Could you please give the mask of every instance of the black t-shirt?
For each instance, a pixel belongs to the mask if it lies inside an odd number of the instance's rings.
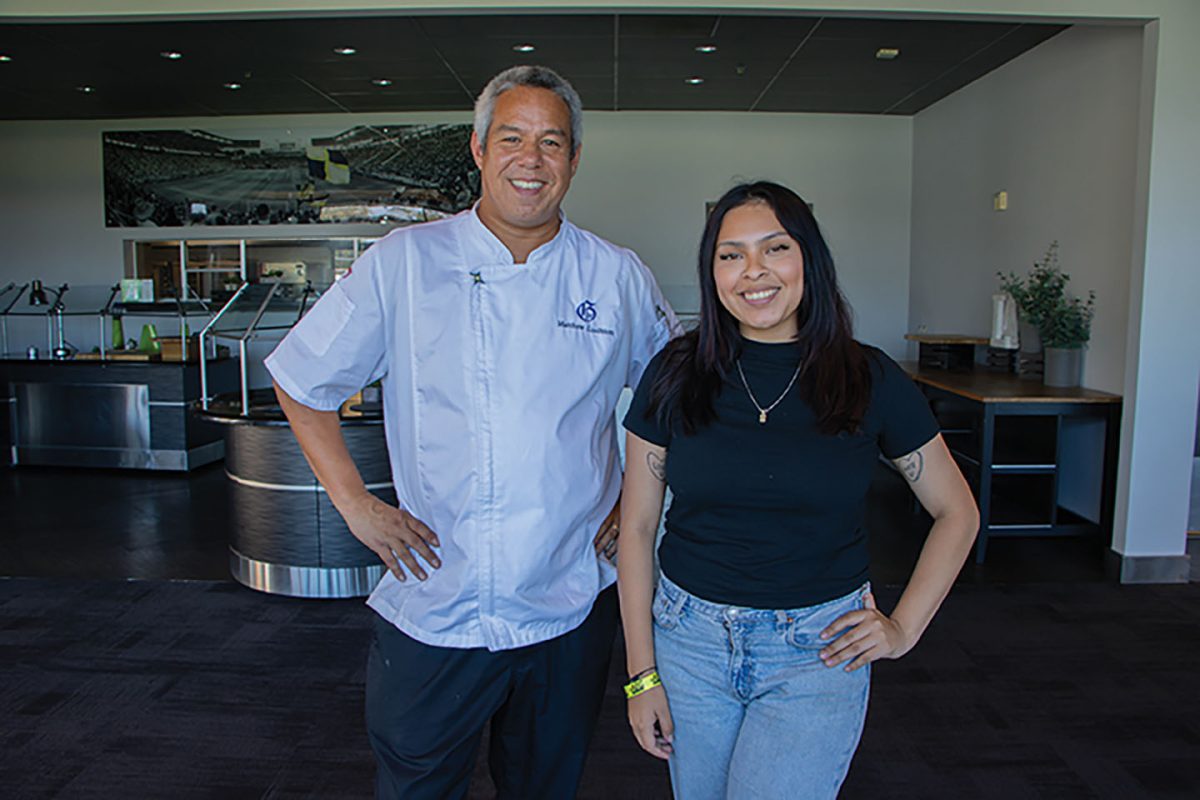
[[[897,364],[880,350],[865,346],[871,366],[872,387],[868,409],[859,434],[826,435],[819,432],[814,412],[802,399],[799,381],[770,413],[764,425],[735,368],[723,384],[714,404],[717,420],[688,436],[675,423],[670,430],[645,415],[651,385],[663,360],[661,352],[647,367],[623,424],[639,438],[667,448],[667,482],[673,494],[659,555],[661,568],[669,579],[694,595],[713,602],[748,607],[778,609],[810,606],[846,595],[861,586],[868,578],[868,550],[862,522],[865,497],[879,452],[894,459],[919,449],[937,434],[938,428],[924,396]],[[746,380],[761,406],[766,407],[783,393],[800,359],[794,344],[768,344],[745,340],[741,361]]]

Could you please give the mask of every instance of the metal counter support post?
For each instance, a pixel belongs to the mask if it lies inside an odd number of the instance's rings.
[[[251,338],[255,329],[265,314],[271,301],[282,285],[274,282],[258,308],[254,317],[247,327],[241,338]]]
[[[241,399],[242,415],[248,414],[250,408],[249,395],[247,357],[247,340],[243,338],[239,340],[239,361],[241,387]]]
[[[205,346],[206,337],[210,331],[246,290],[250,284],[244,281],[230,300],[226,304],[209,322],[200,332],[198,336],[198,342],[200,362],[201,405],[204,410],[209,410],[209,397],[207,375],[207,350]]]
[[[8,312],[12,309],[24,293],[28,285],[27,283],[18,288],[15,282],[11,282],[0,291],[0,297],[6,294],[13,289],[18,289],[12,300],[0,312],[0,355],[7,355],[9,351],[9,341],[7,319]]]
[[[53,310],[55,335],[55,342],[51,351],[53,358],[66,358],[69,353],[66,349],[63,310],[60,302],[56,302]]]
[[[176,291],[177,295],[185,295],[188,284],[187,281],[187,243],[185,239],[181,239],[179,243],[180,271],[178,285],[182,288]],[[184,352],[186,352],[186,343],[184,343]]]
[[[99,348],[101,360],[105,360],[107,350],[106,341],[110,339],[111,333],[106,333],[106,321],[111,318],[114,322],[122,317],[112,315],[112,308],[120,290],[121,285],[118,283],[111,286],[109,298],[99,315]],[[117,349],[123,349],[124,341],[116,343]],[[122,328],[122,340],[124,336]]]
[[[260,304],[254,317],[242,335],[239,339],[239,350],[241,359],[242,399],[242,415],[248,414],[250,409],[249,396],[247,357],[247,343],[253,339],[255,329],[265,314],[271,301],[280,288],[282,284],[274,283]]]
[[[209,407],[207,384],[207,363],[205,347],[205,336],[203,330],[198,337],[198,344],[200,360],[201,407],[207,411]],[[204,330],[207,331],[207,325]]]

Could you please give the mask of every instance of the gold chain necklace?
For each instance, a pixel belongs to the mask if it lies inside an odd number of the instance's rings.
[[[749,386],[743,371],[739,358],[736,363],[737,369],[743,385],[746,390],[748,395],[759,414],[758,420],[761,425],[767,423],[768,413],[773,409],[783,400],[794,384],[797,378],[803,363],[798,364],[794,373],[791,379],[783,391],[775,401],[765,408],[760,405]]]

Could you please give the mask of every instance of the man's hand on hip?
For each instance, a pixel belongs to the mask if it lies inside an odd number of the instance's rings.
[[[441,567],[440,560],[432,548],[441,546],[437,535],[422,522],[404,509],[392,506],[369,493],[364,493],[344,509],[339,508],[353,535],[376,553],[398,580],[407,580],[401,561],[420,581],[429,577],[416,556],[418,555],[433,568]]]
[[[597,555],[602,556],[614,564],[617,552],[617,539],[619,535],[620,497],[612,509],[600,526],[593,542]]]

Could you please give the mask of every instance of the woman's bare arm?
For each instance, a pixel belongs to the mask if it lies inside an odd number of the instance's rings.
[[[880,658],[897,658],[908,652],[917,643],[948,593],[969,553],[978,530],[979,514],[971,492],[939,433],[920,449],[894,460],[915,495],[934,520],[908,584],[890,617],[878,611],[871,596],[865,609],[844,614],[822,633],[823,638],[838,637],[821,651],[821,656],[828,666],[850,662],[846,667],[848,672]]]
[[[650,443],[631,433],[626,434],[626,462],[621,505],[621,545],[618,552],[618,584],[629,675],[634,676],[655,666],[652,618],[652,607],[654,588],[654,548],[666,487],[666,449]],[[673,730],[664,688],[660,686],[631,699],[629,703],[630,725],[640,745],[651,754],[664,759],[670,756]]]

